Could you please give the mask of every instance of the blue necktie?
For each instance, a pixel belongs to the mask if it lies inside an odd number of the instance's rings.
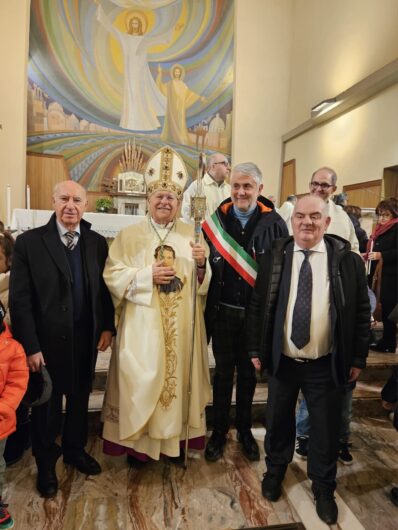
[[[311,251],[309,250],[301,250],[304,254],[304,260],[301,266],[299,276],[297,290],[297,296],[293,312],[291,339],[298,349],[302,349],[310,340],[311,309],[312,301],[312,271],[309,259]]]

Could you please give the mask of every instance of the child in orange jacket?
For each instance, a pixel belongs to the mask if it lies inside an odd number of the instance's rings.
[[[29,376],[25,352],[23,348],[18,342],[14,340],[7,324],[3,322],[6,314],[4,307],[0,301],[0,530],[5,529],[12,528],[14,524],[13,520],[7,509],[7,504],[4,504],[1,497],[5,478],[5,471],[6,465],[3,455],[5,447],[7,436],[16,430],[16,410],[26,391]]]

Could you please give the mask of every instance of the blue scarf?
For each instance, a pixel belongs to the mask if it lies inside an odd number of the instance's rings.
[[[233,211],[235,216],[240,222],[243,228],[244,228],[247,223],[254,212],[257,206],[257,204],[255,204],[252,208],[245,212],[243,212],[239,210],[233,204]]]

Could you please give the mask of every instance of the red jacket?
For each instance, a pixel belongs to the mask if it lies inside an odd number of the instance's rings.
[[[26,357],[24,350],[20,343],[13,339],[8,325],[4,323],[5,329],[0,335],[0,439],[4,439],[16,430],[16,410],[26,391],[29,375]]]

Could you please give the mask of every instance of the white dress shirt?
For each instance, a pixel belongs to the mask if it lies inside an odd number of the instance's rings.
[[[220,203],[231,195],[231,186],[225,181],[219,185],[207,172],[202,180],[203,192],[206,197],[206,217],[210,217],[218,207]],[[182,205],[181,214],[185,221],[191,222],[190,207],[191,201],[191,197],[196,195],[198,183],[195,179],[184,192]]]
[[[301,248],[296,244],[294,244],[289,297],[284,326],[284,347],[283,352],[286,356],[294,358],[301,358],[316,359],[330,353],[332,349],[332,338],[330,312],[330,283],[328,267],[328,259],[326,246],[323,238],[319,243],[312,248],[309,260],[311,266],[313,279],[312,298],[310,333],[310,341],[301,349],[297,348],[291,339],[293,311],[296,300],[299,275],[301,266],[304,259],[304,255]]]

